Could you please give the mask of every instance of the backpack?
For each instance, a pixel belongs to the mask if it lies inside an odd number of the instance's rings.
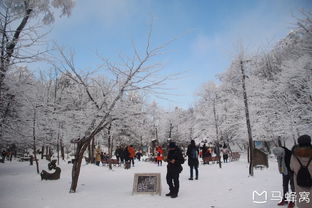
[[[312,156],[309,160],[306,166],[303,165],[300,160],[296,157],[300,165],[300,168],[297,174],[297,182],[298,186],[306,188],[310,188],[312,185],[312,179],[308,169],[308,167],[312,159]]]
[[[198,158],[198,153],[196,148],[192,148],[190,155],[190,157],[194,159]]]

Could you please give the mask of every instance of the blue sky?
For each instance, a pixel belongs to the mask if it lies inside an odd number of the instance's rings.
[[[277,41],[286,36],[288,32],[295,28],[295,18],[300,16],[299,10],[303,8],[311,11],[312,1],[308,0],[88,0],[78,0],[70,18],[58,18],[48,38],[56,41],[60,44],[75,51],[75,56],[77,67],[86,70],[94,69],[100,62],[97,53],[116,61],[120,54],[131,55],[133,41],[138,48],[145,46],[148,30],[153,19],[152,46],[158,46],[172,39],[177,38],[166,49],[166,54],[158,58],[164,65],[163,74],[183,73],[179,79],[169,81],[166,86],[169,90],[164,100],[154,97],[148,98],[151,100],[155,99],[161,106],[167,109],[171,109],[176,106],[184,108],[191,107],[196,99],[195,94],[204,83],[210,80],[216,80],[216,75],[226,70],[236,53],[236,46],[238,42],[242,42],[250,53],[255,53],[256,51],[269,50]]]

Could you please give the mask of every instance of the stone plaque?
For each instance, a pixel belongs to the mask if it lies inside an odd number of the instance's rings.
[[[133,190],[133,194],[149,194],[154,195],[152,194],[157,194],[161,195],[161,180],[160,173],[136,173],[134,176]]]

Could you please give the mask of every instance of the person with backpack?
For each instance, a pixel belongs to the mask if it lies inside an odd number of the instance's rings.
[[[175,142],[170,142],[168,148],[167,163],[168,161],[166,180],[169,187],[170,192],[166,194],[166,196],[170,196],[171,198],[175,198],[178,196],[179,188],[179,174],[183,171],[182,164],[185,162],[182,152],[180,148],[176,146]]]
[[[289,185],[290,183],[291,191],[294,192],[295,192],[295,187],[293,177],[293,172],[290,168],[290,161],[292,153],[290,150],[285,147],[277,147],[273,149],[273,153],[276,157],[277,159],[279,172],[282,174],[283,180],[283,197],[282,201],[278,203],[278,206],[282,206],[287,204],[288,203],[287,199],[286,194],[290,194],[289,189]],[[294,202],[289,202],[288,207],[289,208],[291,208],[295,206]]]
[[[199,162],[198,158],[199,150],[197,146],[195,145],[195,141],[193,140],[191,140],[191,144],[188,145],[187,152],[188,160],[188,164],[190,167],[190,176],[189,180],[193,180],[193,169],[195,169],[195,175],[196,173],[195,180],[198,180],[198,170]]]
[[[290,167],[294,172],[294,176],[296,195],[296,203],[298,208],[312,208],[312,198],[311,194],[312,190],[312,161],[311,163],[312,157],[312,152],[311,137],[308,135],[303,135],[298,138],[298,145],[294,146],[292,152],[293,153],[291,157],[290,163]]]

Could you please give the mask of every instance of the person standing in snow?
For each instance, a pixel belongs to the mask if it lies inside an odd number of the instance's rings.
[[[190,176],[189,180],[193,180],[193,169],[195,169],[195,175],[196,173],[195,180],[198,180],[198,170],[199,162],[198,157],[199,151],[197,146],[196,148],[195,141],[193,140],[191,140],[191,144],[188,145],[187,152],[188,160],[188,164],[190,167]]]
[[[141,161],[141,158],[143,155],[141,150],[139,150],[136,154],[136,159],[137,157],[138,161]]]
[[[101,151],[99,146],[96,150],[95,157],[95,163],[98,167],[101,161]]]
[[[294,193],[295,189],[293,177],[293,172],[290,168],[290,162],[291,154],[292,154],[290,150],[285,147],[277,147],[273,149],[273,153],[277,158],[278,165],[279,171],[282,175],[283,179],[283,197],[282,201],[278,203],[278,206],[282,206],[288,203],[288,201],[286,197],[286,194],[289,193],[289,183],[290,185],[292,193],[293,191]],[[290,202],[288,205],[288,208],[290,208],[294,207],[294,202]]]
[[[184,158],[181,150],[179,147],[178,148],[174,142],[170,142],[168,149],[167,162],[168,162],[166,180],[169,187],[170,192],[166,194],[166,196],[170,196],[171,198],[175,198],[178,196],[179,188],[179,175],[182,171],[183,170],[182,165],[184,162]]]
[[[230,151],[226,148],[225,147],[222,151],[223,155],[223,162],[226,163],[228,162],[229,152]]]
[[[296,203],[298,208],[312,208],[312,195],[311,197],[312,189],[312,161],[311,163],[312,157],[312,152],[311,137],[308,135],[303,135],[298,138],[298,145],[293,147],[292,154],[290,161],[290,168],[294,171],[294,175],[295,187],[297,199]]]
[[[156,159],[158,166],[161,165],[162,165],[163,155],[163,150],[161,146],[158,146],[156,149],[157,155]]]
[[[132,162],[132,166],[134,167],[134,162],[135,154],[135,150],[133,146],[131,145],[128,147],[129,157],[130,162]]]

